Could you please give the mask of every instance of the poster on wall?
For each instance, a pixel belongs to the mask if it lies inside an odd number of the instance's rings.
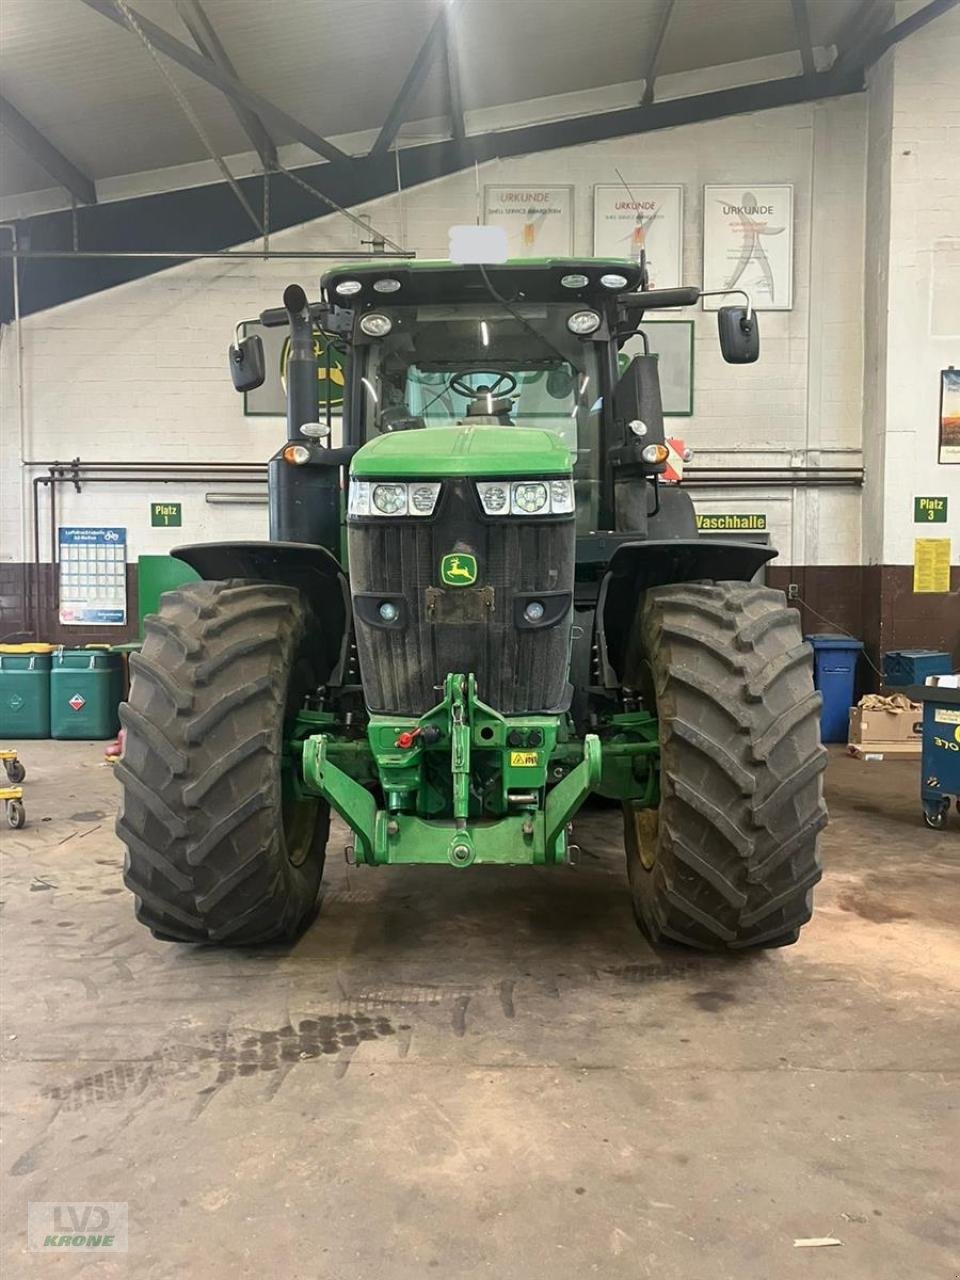
[[[951,538],[919,538],[914,540],[914,571],[913,590],[915,594],[950,594],[951,560]]]
[[[669,417],[691,416],[693,412],[694,352],[694,322],[682,320],[674,321],[644,321],[642,330],[646,333],[650,353],[657,355],[663,415]],[[623,354],[630,357],[644,353],[643,339],[631,338],[624,346]]]
[[[703,291],[745,289],[757,310],[790,310],[792,306],[793,276],[793,185],[758,185],[745,183],[734,186],[704,186],[703,269]],[[720,296],[703,299],[705,310],[716,310],[723,305],[739,303],[740,299],[735,295],[726,299]]]
[[[265,328],[256,321],[241,326],[241,337],[259,333],[263,343],[265,372],[264,384],[252,391],[244,393],[244,416],[286,417],[286,367],[289,350],[289,331],[285,326]],[[342,411],[345,380],[346,356],[330,343],[329,348],[329,389],[331,408],[334,416],[339,417]],[[317,370],[321,419],[325,419],[328,386],[327,363],[329,338],[317,330],[314,334],[314,353],[317,360]]]
[[[960,464],[960,370],[950,367],[941,373],[940,416],[939,439],[939,463],[944,464]]]
[[[58,533],[59,557],[59,622],[65,625],[124,625],[126,621],[126,529],[114,527],[60,527]]]
[[[509,257],[514,258],[562,256],[573,253],[573,186],[505,186],[489,185],[484,188],[484,224],[503,227],[507,233]]]
[[[628,189],[622,185],[597,185],[594,189],[594,252],[596,256],[626,258],[639,262],[640,252],[645,249],[650,288],[672,288],[682,284],[683,186],[630,185]]]

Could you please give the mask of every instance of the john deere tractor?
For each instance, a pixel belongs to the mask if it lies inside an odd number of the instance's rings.
[[[176,551],[203,579],[165,595],[132,666],[118,831],[127,848],[125,875],[140,919],[158,938],[239,946],[295,937],[314,916],[333,810],[351,832],[347,858],[363,866],[430,864],[477,876],[489,865],[551,866],[575,860],[571,823],[591,792],[622,805],[627,872],[636,920],[649,937],[710,949],[784,946],[798,939],[820,874],[817,837],[826,820],[820,777],[825,764],[809,649],[782,594],[757,581],[773,549],[700,536],[688,492],[662,480],[667,458],[657,365],[640,326],[647,311],[695,304],[698,289],[647,290],[641,265],[611,260],[569,259],[469,265],[379,260],[328,271],[316,303],[294,284],[259,323],[286,326],[287,441],[269,464],[270,540],[184,546]],[[758,319],[748,304],[719,309],[720,348],[728,362],[748,363],[759,355]],[[236,389],[249,392],[265,380],[262,339],[239,332],[228,356]],[[333,444],[334,407],[342,424],[342,443]]]

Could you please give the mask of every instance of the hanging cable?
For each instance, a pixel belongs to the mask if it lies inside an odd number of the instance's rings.
[[[137,35],[204,146],[210,159],[214,161],[223,176],[259,233],[264,231],[261,223],[234,176],[212,143],[199,119],[183,93],[162,61],[160,56],[140,26],[125,0],[114,0],[114,4],[131,30]]]
[[[371,224],[364,221],[302,178],[295,172],[287,168],[278,160],[276,164],[276,168],[304,190],[312,194],[325,204],[351,221],[365,232],[375,237],[404,257],[412,257],[412,254]]]
[[[263,175],[263,245],[264,257],[269,253],[270,225],[270,181],[271,175],[269,169],[264,168]]]

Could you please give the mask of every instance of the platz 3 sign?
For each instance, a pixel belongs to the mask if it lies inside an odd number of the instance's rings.
[[[948,501],[947,496],[916,496],[914,500],[914,523],[947,523]]]

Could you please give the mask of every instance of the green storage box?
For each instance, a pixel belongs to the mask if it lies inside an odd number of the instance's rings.
[[[10,646],[7,650],[0,649],[0,739],[4,745],[15,745],[20,739],[45,739],[51,736],[50,700],[51,652],[30,652],[28,646]]]
[[[105,740],[115,738],[119,728],[118,705],[122,696],[122,661],[119,654],[87,649],[61,649],[54,652],[50,677],[50,716],[51,736],[55,739]]]

